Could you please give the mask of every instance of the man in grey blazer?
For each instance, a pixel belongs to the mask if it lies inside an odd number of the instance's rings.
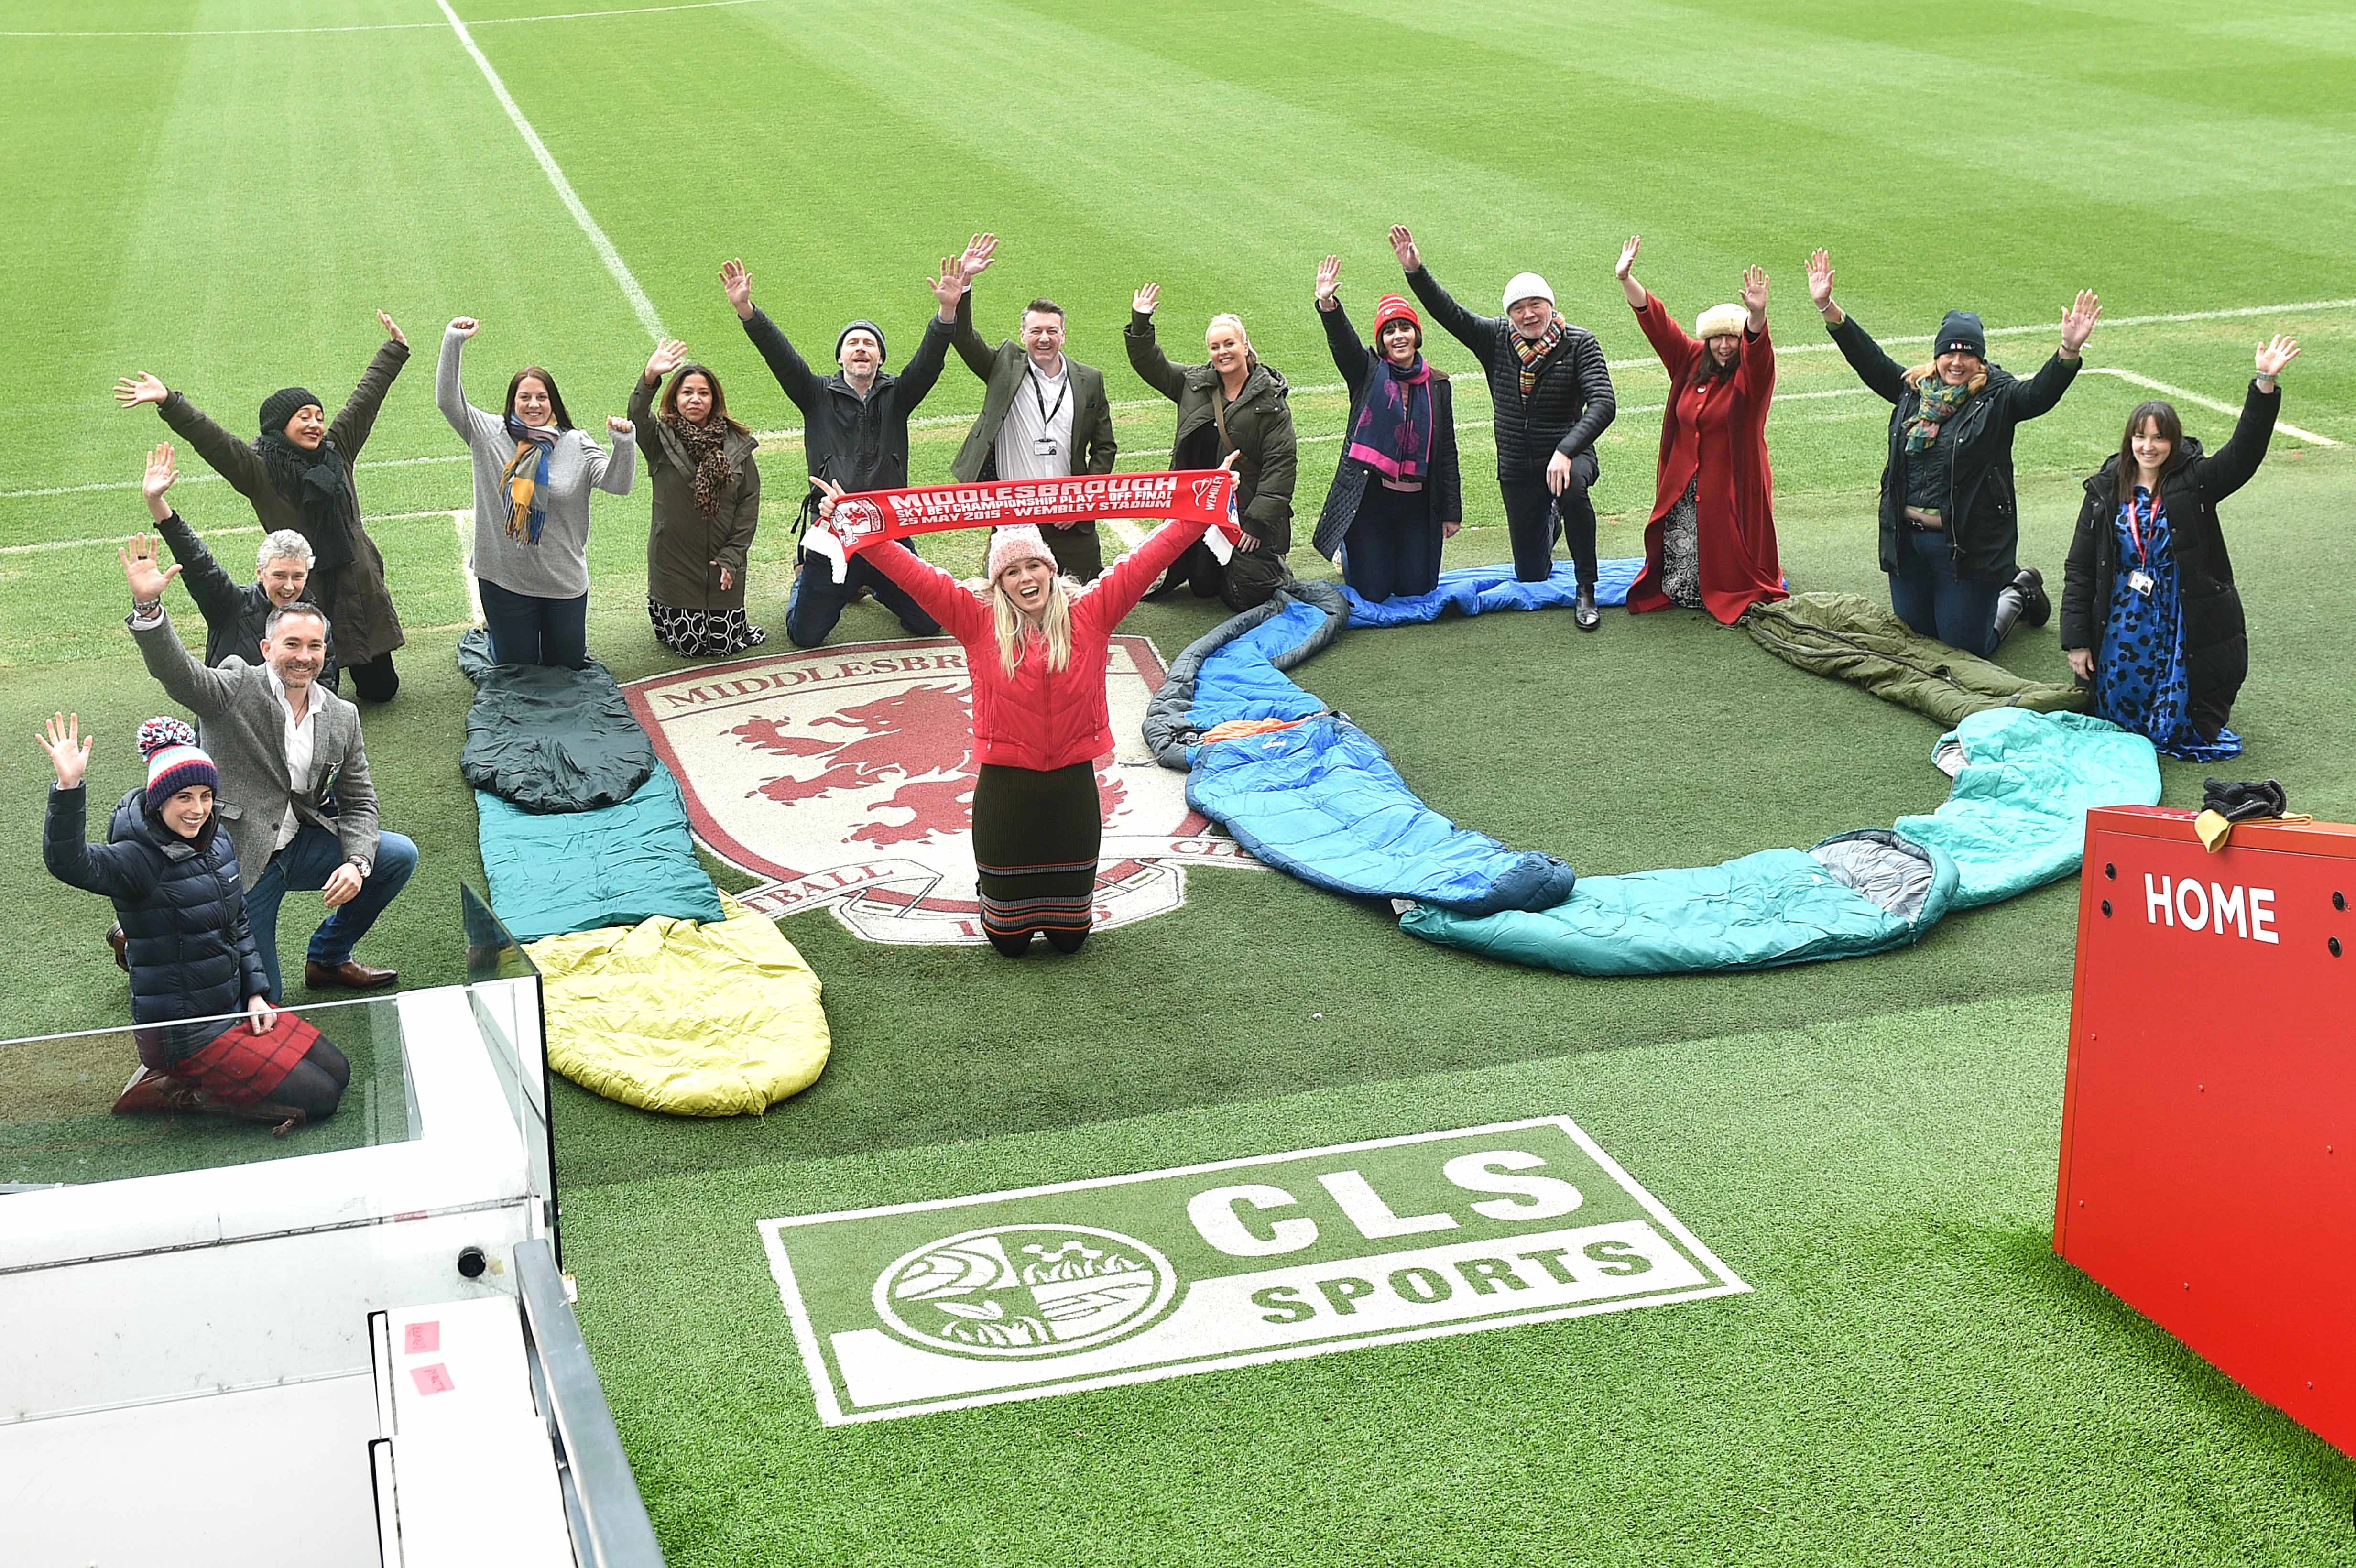
[[[269,980],[271,1002],[282,999],[276,916],[287,891],[321,891],[330,912],[310,938],[304,976],[308,988],[373,988],[393,984],[398,972],[357,963],[352,950],[415,869],[417,847],[402,834],[381,830],[356,706],[316,682],[327,654],[328,624],[317,607],[301,602],[273,609],[265,624],[260,668],[235,656],[207,668],[185,648],[162,605],[163,590],[180,567],[158,568],[155,541],[143,534],[120,553],[134,604],[128,624],[148,669],[170,697],[195,714],[220,777],[218,809],[238,854],[249,922]]]
[[[977,236],[961,259],[967,288],[957,307],[952,345],[969,368],[986,383],[983,407],[952,465],[957,480],[1046,478],[1113,472],[1118,448],[1101,371],[1068,358],[1064,352],[1064,309],[1048,299],[1035,299],[1023,310],[1021,340],[1003,340],[993,349],[985,345],[972,324],[971,282],[991,262],[996,241],[993,234]],[[1099,575],[1104,562],[1094,520],[1041,528],[1059,571],[1086,583]]]

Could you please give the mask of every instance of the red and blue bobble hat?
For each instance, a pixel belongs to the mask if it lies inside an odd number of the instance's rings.
[[[203,784],[219,792],[220,781],[217,768],[208,754],[198,747],[197,733],[185,720],[168,716],[150,719],[139,726],[137,745],[148,762],[146,798],[157,806],[181,790]]]
[[[1374,331],[1378,345],[1385,326],[1393,320],[1406,320],[1416,328],[1418,347],[1422,342],[1423,331],[1419,316],[1412,305],[1404,296],[1391,293],[1381,296],[1376,309]]]

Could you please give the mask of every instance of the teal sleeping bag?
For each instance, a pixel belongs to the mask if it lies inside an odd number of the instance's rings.
[[[495,912],[519,942],[615,925],[631,925],[655,915],[712,923],[725,918],[715,888],[698,863],[679,784],[659,760],[646,782],[622,804],[586,811],[558,813],[528,812],[487,792],[477,791],[480,848]]]

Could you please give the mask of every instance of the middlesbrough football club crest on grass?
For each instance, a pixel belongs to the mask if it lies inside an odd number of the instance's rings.
[[[877,943],[981,944],[969,818],[976,774],[964,651],[946,639],[842,645],[677,671],[626,686],[631,706],[681,785],[695,834],[722,859],[768,881],[741,897],[748,905],[774,917],[826,905],[854,933]],[[1098,880],[1097,925],[1116,927],[1180,906],[1187,865],[1254,865],[1232,840],[1207,836],[1208,822],[1185,803],[1185,776],[1155,764],[1141,736],[1146,704],[1164,676],[1160,658],[1144,637],[1115,636],[1106,676],[1115,752],[1097,763],[1106,831]]]

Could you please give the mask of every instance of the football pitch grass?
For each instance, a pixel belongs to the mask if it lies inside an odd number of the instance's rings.
[[[559,1162],[580,1313],[672,1563],[2356,1562],[2356,1469],[2052,1256],[2049,1240],[2075,904],[2069,884],[1947,921],[1905,953],[1768,974],[1602,982],[1525,971],[1412,942],[1382,910],[1242,870],[1195,875],[1185,909],[1106,934],[1072,961],[862,944],[821,912],[782,923],[825,982],[836,1057],[816,1087],[758,1119],[672,1121],[559,1087]],[[2222,512],[2254,631],[2236,763],[2162,765],[2168,803],[2197,801],[2203,773],[2283,780],[2295,808],[2352,820],[2356,453],[2355,20],[2325,5],[628,5],[626,0],[451,0],[453,10],[663,328],[716,367],[762,445],[769,500],[748,603],[780,650],[800,422],[728,314],[714,270],[742,254],[762,304],[817,359],[851,315],[878,318],[903,364],[931,305],[921,279],[979,228],[1003,240],[976,305],[993,340],[1033,293],[1066,304],[1075,357],[1106,368],[1126,469],[1162,464],[1173,416],[1126,368],[1119,334],[1135,284],[1162,283],[1163,342],[1182,357],[1212,311],[1235,308],[1297,390],[1296,571],[1334,461],[1344,405],[1309,300],[1316,258],[1335,250],[1359,326],[1398,277],[1383,229],[1412,223],[1434,272],[1475,309],[1532,266],[1615,360],[1622,414],[1601,445],[1605,555],[1638,550],[1665,385],[1608,274],[1621,239],[1645,234],[1640,273],[1683,319],[1730,293],[1743,262],[1770,268],[1782,368],[1772,437],[1784,563],[1794,587],[1882,594],[1870,523],[1886,407],[1861,392],[1807,309],[1801,258],[1828,245],[1846,306],[1876,335],[1920,337],[1950,304],[1984,311],[1998,361],[2032,371],[2074,289],[2099,288],[2107,315],[2061,409],[2021,432],[2023,554],[2057,588],[2078,487],[2152,384],[2178,389],[2192,433],[2221,443],[2264,333],[2300,336],[2270,464]],[[411,634],[400,699],[366,718],[386,821],[422,844],[420,874],[362,952],[422,985],[461,977],[456,884],[480,880],[472,802],[457,775],[468,468],[429,387],[442,324],[469,313],[475,401],[527,360],[551,366],[582,424],[622,409],[649,334],[436,0],[131,0],[103,7],[17,0],[0,22],[0,122],[12,151],[0,327],[0,816],[19,826],[0,883],[18,926],[0,957],[0,1035],[119,1019],[101,907],[40,869],[38,716],[74,708],[98,733],[94,796],[135,784],[130,733],[163,704],[129,650],[112,543],[145,520],[135,482],[161,421],[107,398],[116,375],[151,369],[235,430],[290,381],[340,400],[392,313],[417,348],[363,455],[360,492]],[[755,1227],[764,1221],[1547,1115],[1570,1115],[1753,1288],[1747,1294],[849,1427],[822,1427]],[[1298,677],[1381,740],[1423,798],[1469,826],[1596,873],[1708,863],[1935,805],[1932,724],[1784,666],[1701,617],[1674,611],[1576,635],[1565,615],[1504,616],[1346,636]],[[591,647],[626,681],[675,666],[646,626],[644,488],[596,509]],[[1460,379],[1467,518],[1451,565],[1505,559],[1483,396]],[[250,509],[187,454],[177,505],[236,569],[256,539]],[[915,480],[943,482],[980,385],[952,363],[915,432]],[[1220,617],[1194,603],[1144,606],[1126,624],[1171,656]],[[41,1119],[99,1113],[119,1079],[100,1064],[36,1097]],[[2015,635],[2001,661],[2046,680],[2065,670],[2053,627]],[[872,603],[845,615],[844,641],[900,635]]]

